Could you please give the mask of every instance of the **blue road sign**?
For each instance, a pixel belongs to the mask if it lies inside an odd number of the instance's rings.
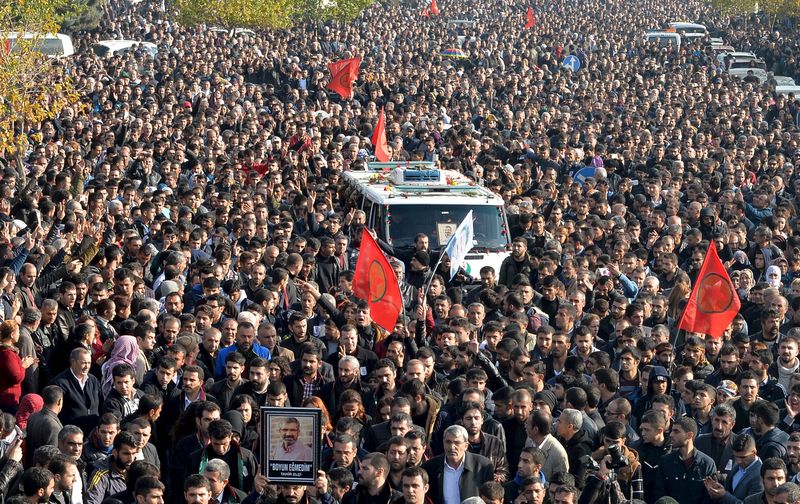
[[[563,61],[562,66],[568,68],[574,72],[576,72],[580,69],[581,65],[580,61],[578,57],[574,55],[568,55]]]

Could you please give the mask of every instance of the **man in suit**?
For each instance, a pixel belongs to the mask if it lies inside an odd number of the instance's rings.
[[[99,381],[95,376],[89,374],[91,363],[91,356],[89,351],[84,348],[76,348],[70,354],[70,367],[52,380],[51,385],[57,385],[64,391],[63,406],[59,415],[62,424],[72,424],[81,428],[87,435],[97,424],[99,417],[101,394],[101,389]]]
[[[29,417],[25,447],[25,459],[29,464],[33,459],[33,453],[39,446],[48,445],[56,446],[58,441],[58,435],[63,426],[58,416],[63,406],[64,392],[59,386],[51,385],[44,388],[41,393],[44,402],[43,407],[40,411],[34,413]]]
[[[713,478],[706,478],[706,487],[712,499],[723,504],[737,504],[743,502],[746,497],[760,492],[764,489],[760,473],[763,461],[758,457],[754,438],[748,434],[742,434],[735,437],[732,443],[733,452],[737,467],[731,471],[725,482],[724,486]]]
[[[211,489],[210,504],[237,504],[242,502],[248,495],[241,490],[229,485],[230,469],[227,463],[220,459],[212,459],[207,462],[203,475],[208,479]]]
[[[469,433],[462,425],[452,425],[446,429],[443,436],[445,453],[433,458],[422,465],[429,475],[429,490],[428,494],[434,502],[445,504],[459,504],[465,499],[478,496],[480,487],[483,483],[493,480],[494,469],[491,461],[484,456],[468,452],[469,440]]]

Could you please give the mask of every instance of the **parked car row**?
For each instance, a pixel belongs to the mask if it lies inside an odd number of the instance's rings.
[[[705,25],[687,22],[671,22],[668,26],[662,29],[648,30],[645,35],[645,40],[652,43],[656,43],[662,47],[672,47],[679,50],[682,43],[690,43],[698,39],[703,39],[709,44],[716,57],[721,68],[731,75],[759,83],[770,82],[775,85],[777,94],[791,94],[800,96],[800,88],[791,76],[776,76],[768,72],[764,61],[751,52],[737,51],[733,46],[727,45],[721,37],[712,37]]]

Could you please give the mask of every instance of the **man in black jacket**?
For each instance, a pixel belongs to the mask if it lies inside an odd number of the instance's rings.
[[[295,355],[299,355],[301,369],[295,374],[285,377],[284,380],[291,405],[299,408],[305,395],[305,385],[309,385],[312,390],[312,395],[320,397],[322,388],[327,383],[320,371],[322,360],[321,351],[312,343],[305,343],[298,351]]]
[[[659,463],[654,492],[654,496],[669,496],[682,503],[692,503],[709,504],[711,499],[704,482],[707,477],[713,477],[716,473],[716,465],[712,459],[695,448],[694,443],[697,433],[697,423],[690,417],[680,417],[673,422],[673,427],[670,435],[673,451],[663,456]]]
[[[73,424],[81,428],[85,434],[89,433],[97,423],[99,416],[101,397],[101,388],[98,379],[89,373],[91,362],[91,356],[89,351],[83,348],[76,348],[70,354],[70,368],[61,373],[52,380],[51,384],[59,386],[64,392],[63,407],[59,415],[62,424]]]
[[[41,395],[44,401],[43,408],[39,411],[32,414],[28,420],[27,435],[25,441],[25,460],[32,461],[34,452],[39,446],[48,445],[57,445],[58,435],[63,426],[58,416],[63,406],[64,392],[60,387],[52,385],[44,388]]]
[[[229,468],[232,468],[229,482],[236,488],[252,488],[254,478],[258,473],[258,462],[251,451],[242,447],[236,442],[232,440],[233,430],[231,423],[223,419],[212,421],[208,428],[209,437],[211,441],[208,446],[196,451],[190,456],[187,474],[193,474],[197,472],[211,459],[219,459],[227,463]]]
[[[505,443],[495,436],[482,431],[484,420],[484,412],[480,403],[470,401],[462,404],[461,409],[461,424],[467,429],[469,436],[469,452],[482,455],[492,461],[494,469],[494,481],[501,483],[505,483],[509,478],[509,468],[505,453]]]
[[[392,490],[387,480],[389,475],[390,465],[385,455],[381,453],[371,453],[363,458],[359,471],[359,483],[357,487],[344,495],[341,504],[388,504],[403,496],[400,492]]]
[[[479,495],[479,489],[482,484],[493,479],[494,469],[491,461],[483,456],[468,452],[469,434],[463,426],[453,424],[444,431],[444,447],[445,453],[433,458],[422,465],[430,477],[429,483],[430,487],[428,494],[434,502],[442,504],[459,504],[465,499]],[[458,494],[448,492],[446,488],[451,488],[450,478],[457,478]]]
[[[593,443],[583,426],[583,417],[580,411],[570,408],[565,408],[560,415],[556,424],[557,437],[562,443],[567,453],[569,465],[569,472],[575,476],[576,485],[580,490],[584,486],[588,468],[590,463],[586,456],[592,453]]]

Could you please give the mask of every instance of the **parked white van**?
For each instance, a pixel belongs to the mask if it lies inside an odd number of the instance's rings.
[[[21,38],[26,40],[33,39],[38,37],[37,44],[35,49],[49,58],[63,58],[73,56],[75,52],[72,40],[70,36],[63,34],[40,34],[29,32],[23,32]],[[11,32],[0,36],[4,39],[10,41],[11,51],[14,51],[20,36],[20,32]]]
[[[146,50],[150,55],[154,57],[157,55],[158,51],[156,44],[149,42],[144,42],[133,40],[103,40],[93,45],[92,48],[93,52],[99,56],[103,57],[117,55],[122,55],[135,48],[136,47],[140,47]]]

